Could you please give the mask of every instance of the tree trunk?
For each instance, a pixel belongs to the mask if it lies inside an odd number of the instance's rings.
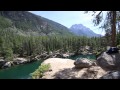
[[[112,42],[112,47],[116,47],[116,11],[112,11],[112,34],[111,38]]]

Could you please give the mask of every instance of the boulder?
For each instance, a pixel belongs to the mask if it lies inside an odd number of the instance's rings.
[[[45,53],[38,55],[33,58],[35,60],[44,60],[50,58],[51,58],[53,57],[53,53],[51,52],[48,54],[46,51]]]
[[[29,62],[27,59],[23,58],[15,58],[13,61],[14,64],[21,64]]]
[[[90,59],[85,58],[81,58],[79,59],[78,59],[74,62],[75,68],[87,68],[91,66],[92,66],[92,61],[88,60]]]
[[[56,55],[56,58],[62,58],[64,56],[62,54],[58,53],[54,54]]]
[[[63,54],[62,58],[63,56],[63,58],[67,58],[71,55],[67,54]]]
[[[92,64],[92,66],[97,66],[97,63],[94,61]]]
[[[4,68],[11,67],[12,63],[11,65],[11,62],[7,62],[1,67]]]
[[[120,54],[119,53],[109,54],[105,53],[107,52],[103,52],[97,59],[96,63],[103,68],[109,70],[114,70],[120,68]]]
[[[6,60],[0,59],[0,63],[4,62]]]
[[[69,59],[57,58],[50,58],[45,60],[41,63],[46,64],[48,64],[49,63],[51,67],[51,68],[52,69],[47,72],[45,72],[43,77],[41,78],[44,79],[54,79],[60,75],[58,75],[56,73],[61,71],[62,69],[66,71],[66,69],[71,68],[75,67],[74,66],[73,62],[74,64],[74,60]],[[65,77],[63,73],[62,76],[60,74],[61,77],[66,78],[66,75]],[[68,73],[66,72],[65,72],[66,74]],[[70,76],[70,75],[68,72],[69,76]]]
[[[45,53],[41,55],[40,58],[45,58],[48,54]]]
[[[83,75],[80,76],[80,79],[98,79],[102,76],[106,74],[106,70],[105,72],[101,67],[97,66],[92,66],[88,68],[87,69],[83,74]]]
[[[120,71],[112,71],[110,72],[109,72],[101,77],[99,78],[102,79],[120,79]]]

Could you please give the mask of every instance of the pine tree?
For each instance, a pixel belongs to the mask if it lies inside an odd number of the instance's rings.
[[[112,44],[111,42],[111,47],[116,47],[117,43],[116,45],[116,23],[119,23],[120,11],[107,11],[106,13],[106,17],[104,21],[104,24],[100,27],[103,28],[108,31],[109,29],[111,34],[111,38]],[[97,11],[93,11],[93,16],[95,16],[94,20],[93,21],[93,22],[96,26],[100,24],[103,20],[103,11],[101,11],[96,15],[94,15],[98,12]],[[84,12],[87,13],[88,13],[88,11]]]

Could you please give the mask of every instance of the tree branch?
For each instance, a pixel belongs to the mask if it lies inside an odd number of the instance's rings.
[[[101,10],[98,15],[95,17],[98,17],[102,12]]]

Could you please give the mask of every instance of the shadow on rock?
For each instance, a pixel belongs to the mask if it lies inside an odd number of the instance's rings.
[[[57,79],[77,79],[76,74],[76,72],[80,71],[80,69],[70,68],[66,68],[68,69],[59,70],[61,71],[56,72],[54,76],[56,80]]]
[[[106,73],[101,67],[97,66],[90,66],[92,67],[79,69],[74,68],[70,69],[70,68],[62,70],[61,70],[54,75],[55,79],[98,79],[102,76],[106,74]]]
[[[120,68],[120,54],[118,53],[112,54],[108,54],[105,52],[101,54],[97,59],[97,64],[103,68],[103,69],[108,70],[118,70],[116,69]]]

